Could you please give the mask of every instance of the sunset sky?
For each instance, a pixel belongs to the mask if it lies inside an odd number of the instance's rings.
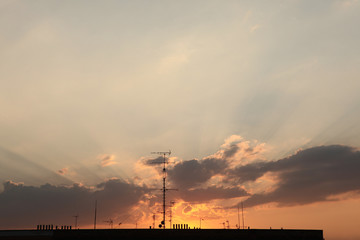
[[[168,192],[167,199],[175,201],[172,211],[174,223],[187,223],[198,228],[202,217],[202,228],[222,228],[226,220],[233,229],[238,223],[237,206],[244,203],[245,227],[258,228],[290,228],[323,229],[326,240],[351,240],[360,239],[360,30],[360,0],[275,0],[271,1],[219,0],[141,0],[122,1],[66,0],[0,0],[0,181],[0,229],[33,228],[38,224],[74,225],[74,216],[78,214],[80,228],[92,227],[95,199],[98,203],[98,227],[110,227],[104,221],[113,219],[115,228],[147,228],[153,224],[153,213],[158,226],[161,216],[161,167],[150,163],[159,156],[150,152],[171,150],[167,187],[179,190]]]

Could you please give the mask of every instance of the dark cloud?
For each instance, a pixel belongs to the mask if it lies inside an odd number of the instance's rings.
[[[25,227],[32,228],[39,224],[66,224],[70,225],[73,224],[73,216],[79,213],[79,224],[84,226],[93,222],[94,206],[95,199],[98,201],[98,220],[107,219],[126,212],[131,207],[139,202],[147,191],[146,186],[139,186],[116,179],[113,179],[98,185],[96,190],[75,184],[71,186],[55,186],[50,184],[46,184],[39,187],[26,186],[8,181],[4,183],[4,190],[0,195],[0,203],[1,209],[0,226],[3,228]]]
[[[160,165],[162,164],[164,160],[163,156],[158,156],[160,157],[143,160],[145,161],[143,163],[146,165]],[[166,163],[168,160],[167,156],[165,159]]]
[[[237,144],[233,144],[229,146],[229,148],[224,150],[223,155],[223,156],[225,159],[233,157],[238,151],[239,150],[239,146]]]
[[[173,168],[168,170],[168,176],[171,182],[180,188],[188,188],[193,187],[206,182],[212,177],[223,172],[228,167],[228,163],[225,159],[209,158],[202,160],[191,160],[178,163]]]
[[[247,207],[272,202],[278,203],[280,206],[291,205],[307,204],[320,201],[328,201],[331,196],[360,190],[360,152],[353,148],[347,146],[337,145],[325,146],[315,147],[300,151],[289,157],[273,162],[266,162],[247,165],[234,170],[231,177],[237,180],[244,181],[253,181],[260,177],[266,173],[272,173],[277,176],[278,182],[274,191],[266,194],[256,194],[250,197],[246,202]],[[235,174],[239,174],[236,179]]]
[[[266,174],[275,181],[271,188],[275,189],[270,192],[268,187],[265,193],[252,194],[246,201],[246,206],[253,206],[273,202],[280,206],[309,204],[314,202],[334,200],[334,196],[352,191],[360,191],[360,152],[352,147],[339,145],[324,146],[314,147],[299,151],[293,155],[276,161],[265,161],[252,159],[253,163],[232,167],[237,159],[255,154],[262,148],[252,147],[247,144],[237,143],[225,146],[220,154],[216,155],[220,157],[205,158],[201,160],[192,160],[180,162],[168,170],[169,186],[180,189],[176,196],[190,202],[205,202],[213,200],[248,196],[247,192],[239,187],[244,184],[251,190],[254,182]],[[218,175],[217,187],[207,187],[211,178]]]
[[[142,198],[144,194],[150,190],[145,186],[140,186],[130,183],[116,179],[114,179],[100,184],[96,187],[102,189],[95,192],[95,196],[98,200],[100,202],[105,206],[104,210],[104,214],[110,216],[116,212],[121,212],[127,209],[136,203]]]
[[[59,170],[58,169],[58,173],[61,175],[64,175],[68,172],[68,168],[63,168]]]
[[[183,190],[179,190],[180,197],[185,201],[190,202],[206,202],[217,199],[227,199],[248,196],[248,194],[244,189],[236,187],[227,187],[227,188],[219,186],[220,187],[212,186],[211,187],[194,189],[182,191]]]
[[[254,181],[258,178],[262,176],[268,171],[264,166],[268,163],[262,162],[258,162],[256,163],[248,164],[246,165],[237,167],[233,169],[228,169],[227,174],[226,181],[233,180],[234,180],[238,183],[243,183],[249,181]]]
[[[190,212],[192,209],[192,207],[188,205],[188,206],[183,209],[183,212],[186,213]]]

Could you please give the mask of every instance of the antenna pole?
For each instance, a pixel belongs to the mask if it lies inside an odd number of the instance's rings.
[[[172,226],[172,212],[171,205],[170,206],[170,217],[169,215],[170,219],[169,221],[170,223],[170,227],[169,227],[171,230]],[[169,203],[171,204],[171,202]]]
[[[244,224],[244,220],[243,207],[243,202],[241,202],[242,210],[242,217],[243,229],[245,229]]]
[[[72,217],[76,218],[75,219],[75,229],[77,229],[77,224],[79,215],[78,214]]]
[[[166,209],[166,153],[163,153],[163,190],[162,188],[163,192],[163,229],[165,229],[165,225]]]
[[[202,220],[205,220],[200,217],[200,228],[198,229],[201,229],[201,224]]]
[[[240,222],[239,209],[239,203],[237,207],[238,223],[238,229],[240,229]]]
[[[168,152],[151,152],[154,154],[158,154],[163,156],[163,161],[161,162],[163,165],[163,188],[161,189],[163,193],[163,202],[162,206],[163,210],[162,211],[163,215],[163,219],[161,223],[161,227],[164,229],[165,229],[166,217],[166,191],[171,189],[166,189],[166,163],[167,165],[166,159],[166,155],[169,155],[169,157],[171,153],[170,149]]]
[[[96,228],[96,223],[97,209],[97,200],[95,200],[95,209],[94,222],[94,231]]]

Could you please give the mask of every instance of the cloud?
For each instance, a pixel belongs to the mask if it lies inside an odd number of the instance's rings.
[[[236,187],[232,187],[212,186],[211,187],[203,188],[192,189],[183,191],[179,190],[180,196],[184,201],[191,202],[207,202],[218,199],[227,199],[248,196],[248,194],[244,189]]]
[[[162,164],[164,160],[163,156],[160,156],[156,158],[147,159],[143,160],[143,164],[148,165],[160,165]],[[165,159],[166,163],[168,160],[167,156]]]
[[[261,27],[259,24],[255,24],[257,25],[252,26],[250,30],[251,33],[255,32],[257,30]]]
[[[249,181],[254,181],[264,175],[267,170],[264,168],[265,162],[259,162],[257,163],[253,163],[231,169],[228,170],[226,178],[228,180],[234,180],[238,183],[243,183]]]
[[[254,160],[261,159],[265,158],[261,155],[267,150],[266,143],[260,143],[256,140],[250,141],[244,139],[238,135],[232,135],[226,139],[217,152],[209,157],[221,158],[226,160],[233,165],[241,164],[245,164]]]
[[[26,186],[9,181],[4,182],[4,191],[0,193],[0,203],[2,210],[0,221],[0,225],[4,228],[12,228],[15,226],[32,228],[39,224],[71,224],[73,214],[79,214],[79,222],[80,226],[92,224],[93,220],[94,201],[98,200],[98,213],[99,221],[125,213],[140,201],[148,191],[147,186],[139,186],[117,179],[112,179],[98,185],[94,188],[87,187],[76,184],[69,186],[56,186],[49,184],[42,185],[38,187],[30,186]]]
[[[167,50],[160,60],[157,65],[157,72],[160,74],[167,74],[176,71],[188,63],[194,51],[190,40],[182,39],[181,41],[172,43],[170,46],[168,46]]]
[[[359,4],[359,0],[345,0],[341,1],[335,2],[335,6],[338,7],[344,8],[347,9],[355,6]]]
[[[51,181],[52,184],[72,184],[73,182],[65,177],[54,172],[30,159],[26,158],[21,155],[14,152],[6,148],[0,146],[0,161],[2,166],[0,169],[0,181],[2,182],[8,179],[16,179],[19,181],[27,182],[31,182],[31,184],[43,184],[44,182]]]
[[[230,158],[234,156],[239,150],[239,146],[235,144],[234,145],[230,145],[228,149],[224,150],[223,155],[223,157],[227,159],[228,158]]]
[[[192,187],[197,186],[208,181],[212,177],[223,172],[228,166],[227,160],[214,158],[208,158],[210,159],[196,160],[190,160],[181,162],[177,164],[171,169],[168,170],[168,176],[171,182],[178,187],[183,188],[188,188]]]
[[[190,212],[192,209],[193,208],[189,205],[183,209],[183,212],[186,213]]]
[[[348,146],[336,145],[313,147],[299,151],[288,157],[274,161],[268,161],[263,157],[263,153],[267,148],[265,144],[254,141],[246,141],[241,136],[233,135],[227,139],[217,152],[200,160],[196,159],[179,162],[172,167],[168,169],[168,175],[169,185],[180,190],[175,196],[189,202],[207,202],[217,199],[228,199],[242,197],[248,197],[245,203],[249,207],[269,203],[274,203],[280,206],[303,205],[323,201],[336,201],[336,196],[353,191],[360,191],[360,152],[356,149]]]
[[[360,152],[352,147],[339,145],[331,145],[329,146],[320,146],[302,150],[289,157],[273,162],[266,162],[250,164],[236,168],[231,174],[230,178],[239,182],[254,181],[268,173],[274,174],[277,178],[277,182],[274,190],[267,193],[258,193],[253,195],[245,202],[247,206],[254,206],[262,204],[274,202],[281,206],[310,204],[316,202],[334,200],[333,196],[353,191],[360,191]]]
[[[200,160],[196,159],[179,162],[174,166],[168,170],[168,176],[170,181],[179,188],[185,188],[198,187],[199,185],[208,183],[213,178],[217,176],[225,176],[229,170],[240,164],[243,165],[257,159],[263,159],[262,154],[265,150],[265,144],[254,141],[245,141],[241,136],[235,135],[228,137],[217,152]]]
[[[103,168],[104,167],[116,164],[116,161],[113,159],[115,159],[115,155],[107,154],[102,154],[104,155],[100,155],[99,158],[101,160],[100,164]]]
[[[63,168],[59,170],[58,169],[58,173],[61,175],[63,175],[67,174],[67,173],[69,169],[67,168]]]
[[[283,206],[301,205],[324,201],[335,201],[340,199],[339,195],[343,196],[350,192],[360,192],[360,151],[348,146],[339,145],[321,146],[300,150],[292,155],[275,161],[265,161],[258,158],[265,147],[260,143],[245,141],[240,137],[233,137],[226,140],[217,153],[199,160],[195,159],[186,161],[180,161],[168,169],[168,188],[178,188],[178,191],[171,191],[171,198],[189,203],[200,204],[206,203],[211,207],[220,201],[232,199],[226,203],[233,204],[239,198],[247,198],[244,203],[247,208],[263,204],[272,203]],[[159,181],[150,177],[147,179],[147,185],[116,179],[110,179],[92,187],[75,184],[68,186],[57,186],[50,184],[38,186],[26,186],[22,183],[17,183],[10,181],[4,182],[4,191],[0,193],[0,204],[4,210],[0,219],[0,225],[5,228],[17,226],[32,228],[37,224],[68,224],[72,216],[77,213],[81,216],[79,220],[79,225],[92,225],[94,202],[98,201],[99,219],[107,219],[128,214],[134,209],[138,209],[135,215],[145,220],[154,209],[158,208],[157,202],[161,202],[161,191],[154,191],[153,185],[159,186]],[[155,162],[163,159],[139,159],[142,165],[154,170],[151,174],[159,176]],[[113,161],[113,155],[104,155],[101,160],[106,164]],[[266,185],[265,179],[272,177],[271,186]],[[59,174],[66,173],[68,168],[59,170]]]

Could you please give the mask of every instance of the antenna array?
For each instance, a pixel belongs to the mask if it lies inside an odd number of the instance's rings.
[[[163,201],[162,208],[163,219],[160,224],[159,227],[165,229],[166,208],[166,191],[171,190],[177,190],[175,189],[167,189],[166,186],[166,176],[167,178],[166,169],[166,164],[170,163],[167,161],[166,160],[166,155],[170,156],[171,152],[170,150],[167,152],[151,152],[151,154],[156,154],[161,155],[163,156],[163,160],[160,162],[153,162],[163,164],[163,171],[162,169],[163,175],[163,186],[161,190],[163,194]]]

